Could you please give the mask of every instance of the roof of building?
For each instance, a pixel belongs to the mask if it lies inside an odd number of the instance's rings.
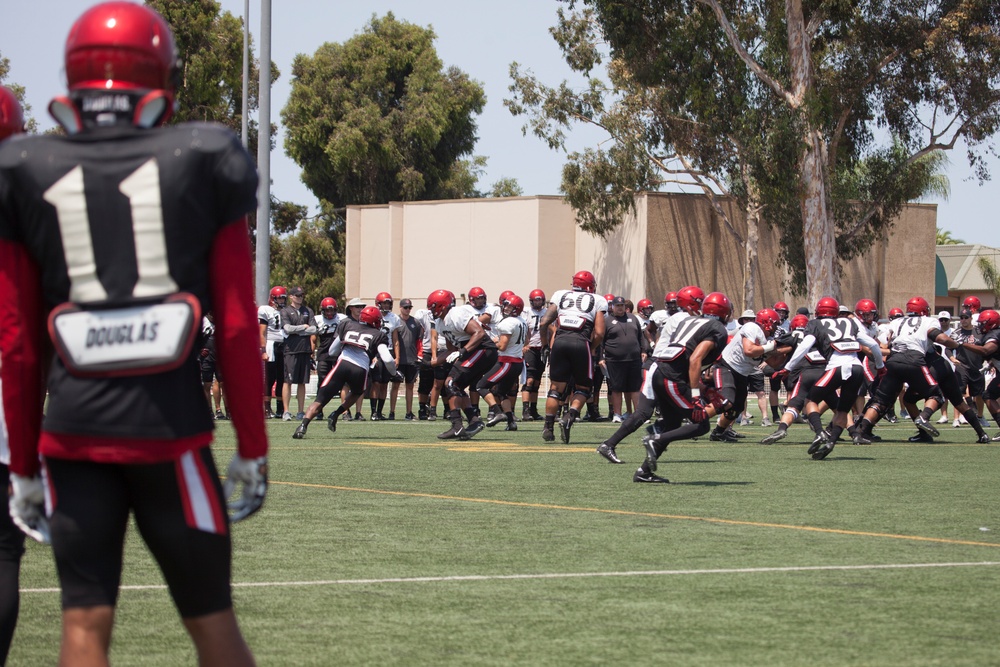
[[[978,244],[952,244],[936,246],[936,254],[947,279],[947,291],[990,291],[978,267],[978,261],[980,257],[986,257],[993,260],[994,264],[1000,266],[1000,249]]]

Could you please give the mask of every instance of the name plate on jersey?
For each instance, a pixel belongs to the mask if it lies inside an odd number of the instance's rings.
[[[578,330],[584,327],[587,321],[586,319],[580,316],[568,314],[560,314],[558,317],[559,326],[564,329]]]
[[[80,376],[125,376],[165,372],[179,367],[190,354],[201,323],[200,304],[193,295],[182,293],[173,295],[158,303],[103,309],[85,309],[75,304],[63,304],[54,309],[49,318],[49,331],[57,352],[71,373]]]
[[[843,353],[859,352],[861,349],[861,345],[856,341],[840,341],[831,343],[831,347],[838,352]]]

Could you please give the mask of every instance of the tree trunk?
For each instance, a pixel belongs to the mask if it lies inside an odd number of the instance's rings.
[[[746,236],[744,273],[745,277],[744,300],[744,308],[750,308],[756,310],[756,275],[758,264],[759,229],[761,205],[756,185],[748,176],[748,169],[743,165],[744,181],[746,185],[747,199],[745,211],[745,216],[747,228]]]

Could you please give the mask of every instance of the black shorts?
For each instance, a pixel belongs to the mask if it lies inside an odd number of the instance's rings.
[[[273,344],[275,361],[265,361],[265,386],[264,395],[270,397],[272,393],[280,399],[281,395],[281,386],[284,381],[284,354],[283,356],[284,343],[276,342]]]
[[[284,354],[284,384],[304,385],[309,383],[311,369],[310,364],[311,357],[309,353]]]
[[[422,359],[419,369],[419,383],[417,391],[422,395],[429,395],[431,392],[436,381],[442,381],[447,378],[451,369],[451,365],[443,362],[437,366],[431,366],[431,357],[430,353],[425,353]],[[448,353],[442,350],[438,353],[444,356]]]
[[[938,390],[937,382],[927,365],[925,355],[914,351],[907,351],[891,354],[886,362],[887,373],[881,378],[875,398],[877,404],[887,406],[893,406],[904,383],[909,385],[910,389],[918,396],[927,397],[936,394]]]
[[[453,386],[461,389],[474,388],[482,377],[495,365],[498,355],[497,348],[478,348],[468,358],[461,362],[457,362],[453,365],[448,377]]]
[[[825,373],[825,367],[821,366],[805,365],[797,374],[794,385],[787,391],[789,391],[786,402],[786,407],[795,410],[801,414],[804,407],[810,391],[814,385]]]
[[[122,465],[49,458],[45,460],[54,506],[50,521],[54,556],[61,585],[63,609],[110,605],[116,605],[123,564],[123,544],[131,511],[142,537],[160,567],[180,616],[190,619],[230,608],[231,547],[228,518],[219,478],[209,447],[184,453],[176,461],[142,465]]]
[[[525,347],[523,351],[523,361],[527,380],[526,384],[533,384],[537,389],[538,383],[544,373],[545,367],[543,363],[541,354],[542,348],[529,348]]]
[[[864,383],[864,373],[859,363],[851,366],[850,377],[844,379],[842,369],[837,367],[826,370],[810,389],[808,395],[809,401],[818,404],[825,401],[831,409],[841,412],[850,412]]]
[[[370,380],[372,384],[387,384],[391,381],[393,376],[389,373],[388,369],[382,359],[377,357],[375,364],[370,371]]]
[[[760,371],[755,371],[748,376],[748,392],[756,393],[765,391],[764,373]]]
[[[341,357],[338,362],[320,381],[317,391],[316,401],[324,406],[339,395],[344,386],[347,386],[352,394],[357,395],[364,394],[369,378],[369,369],[361,367],[348,361]]]
[[[207,360],[203,359],[200,361],[201,373],[201,379],[203,384],[213,382],[213,380],[217,380],[221,383],[223,381],[215,360]]]
[[[972,397],[982,396],[985,390],[986,385],[984,376],[977,370],[974,372],[964,366],[956,366],[955,371],[956,377],[959,383],[960,390],[963,394],[967,394]]]
[[[507,396],[516,396],[518,384],[523,367],[523,361],[510,361],[511,357],[506,357],[507,361],[498,359],[494,366],[482,376],[476,388],[477,392],[481,395],[491,391],[498,401]]]
[[[1000,373],[997,373],[991,381],[985,390],[983,395],[984,399],[996,401],[996,400],[1000,399]]]
[[[589,390],[593,385],[593,361],[589,341],[581,336],[570,334],[566,334],[555,339],[550,351],[549,361],[551,382],[574,382],[577,388]]]
[[[605,359],[605,369],[609,391],[629,393],[640,391],[642,384],[642,362],[638,359],[630,361],[614,361]]]
[[[402,364],[396,367],[397,369],[403,376],[405,384],[409,385],[414,383],[418,375],[418,367],[414,364]]]
[[[738,414],[743,412],[746,406],[749,378],[735,371],[725,362],[719,361],[712,368],[712,373],[716,389],[733,405],[732,409]]]
[[[25,534],[14,524],[8,511],[4,508],[0,513],[0,562],[19,563],[24,552]],[[6,490],[8,484],[8,466],[0,463],[0,480]]]

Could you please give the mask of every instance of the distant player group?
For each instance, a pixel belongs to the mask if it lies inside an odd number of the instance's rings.
[[[939,434],[930,417],[949,402],[976,432],[978,442],[990,442],[966,390],[983,396],[994,419],[1000,416],[1000,381],[975,389],[983,361],[996,359],[1000,350],[1000,313],[981,309],[979,300],[971,296],[963,306],[961,325],[949,334],[947,325],[931,315],[929,303],[922,297],[910,298],[905,310],[893,309],[882,325],[875,301],[862,298],[852,311],[828,296],[818,301],[813,318],[801,313],[789,319],[789,306],[780,302],[743,319],[735,329],[726,330],[733,310],[727,295],[689,286],[666,295],[664,309],[654,312],[649,300],[639,301],[637,317],[649,345],[642,363],[641,388],[635,408],[597,451],[607,462],[621,463],[615,446],[652,418],[642,440],[647,456],[632,478],[637,482],[662,483],[668,480],[655,474],[658,460],[671,442],[707,435],[714,441],[736,442],[742,437],[731,428],[745,409],[751,376],[766,367],[774,389],[783,384],[788,396],[776,430],[760,441],[768,445],[785,438],[790,425],[806,421],[816,434],[807,454],[816,460],[826,458],[845,434],[858,446],[877,440],[872,427],[885,416],[894,420],[894,404],[901,398],[919,431],[912,441],[930,440]],[[587,270],[573,275],[568,289],[556,291],[548,301],[541,290],[531,291],[528,310],[523,299],[508,290],[492,305],[480,287],[469,290],[470,303],[458,306],[454,292],[438,289],[428,296],[427,309],[414,315],[422,326],[420,374],[429,376],[419,391],[423,416],[433,382],[444,399],[449,427],[438,438],[467,440],[487,427],[506,422],[506,430],[518,430],[513,411],[519,387],[523,388],[523,420],[542,419],[542,441],[553,442],[557,429],[562,443],[569,443],[573,426],[593,394],[595,362],[608,329],[610,302],[624,303],[624,299],[596,294],[596,277]],[[385,325],[393,304],[390,299],[352,312],[334,328],[328,354],[334,360],[321,379],[316,402],[307,410],[293,437],[303,438],[310,421],[343,389],[342,403],[327,421],[330,431],[364,393],[370,369],[383,364],[393,382],[404,381],[393,356],[396,324]],[[542,416],[536,412],[538,386],[547,366],[550,383]],[[481,396],[490,408],[484,421],[477,406]],[[832,419],[824,426],[822,414],[832,411]]]

